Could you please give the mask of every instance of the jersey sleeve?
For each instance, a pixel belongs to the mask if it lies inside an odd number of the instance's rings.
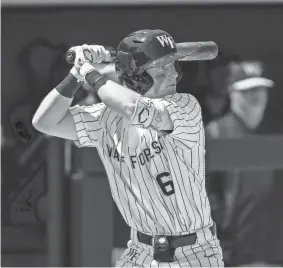
[[[69,108],[74,120],[78,138],[78,140],[74,141],[77,147],[96,147],[98,143],[99,138],[101,135],[103,128],[101,122],[102,116],[105,111],[106,107],[103,103],[98,103],[100,104],[95,104],[91,106],[86,106],[76,105]]]
[[[175,93],[177,94],[170,95],[157,99],[151,99],[146,97],[142,97],[138,99],[135,112],[131,120],[131,125],[135,125],[140,127],[152,129],[159,131],[173,144],[184,149],[191,149],[198,143],[200,138],[203,137],[203,130],[202,113],[201,108],[196,98],[189,94],[185,94]],[[170,132],[166,131],[169,119],[173,124],[173,130]]]

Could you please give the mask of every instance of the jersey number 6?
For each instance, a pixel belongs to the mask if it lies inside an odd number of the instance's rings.
[[[171,179],[171,174],[168,172],[162,172],[156,176],[156,179],[163,193],[167,196],[169,196],[175,193],[174,188],[173,181]]]

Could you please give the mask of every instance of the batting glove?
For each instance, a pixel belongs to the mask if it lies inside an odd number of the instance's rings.
[[[73,76],[77,78],[78,82],[82,81],[83,82],[85,81],[83,76],[80,75],[80,69],[83,64],[88,61],[84,56],[83,50],[82,46],[76,46],[71,48],[75,53],[76,56],[74,61],[74,65],[70,71],[70,72]],[[86,46],[85,44],[84,46]]]
[[[69,49],[75,51],[75,55],[74,66],[78,68],[82,66],[83,64],[87,62],[91,64],[95,64],[100,63],[104,61],[109,62],[111,57],[110,52],[106,50],[103,46],[95,45],[91,45],[83,44],[85,45],[72,47],[73,48]]]
[[[84,78],[81,74],[80,76],[80,67],[76,67],[74,65],[70,71],[71,74],[76,78],[77,78],[77,81],[80,82],[85,82]]]
[[[95,64],[100,63],[104,61],[106,62],[110,62],[110,57],[111,59],[110,52],[103,47],[104,46],[96,45],[81,45],[82,48],[84,56],[90,63]]]

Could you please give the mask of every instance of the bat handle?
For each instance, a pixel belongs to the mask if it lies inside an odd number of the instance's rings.
[[[70,49],[66,52],[65,57],[65,59],[68,64],[74,64],[75,59],[76,55],[76,51],[74,49]],[[107,53],[105,58],[103,62],[111,62],[116,55],[116,51],[106,51]]]

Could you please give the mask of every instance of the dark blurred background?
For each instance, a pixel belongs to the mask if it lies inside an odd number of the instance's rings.
[[[31,124],[32,116],[44,96],[65,77],[71,67],[64,62],[64,55],[70,46],[93,42],[110,47],[116,48],[122,38],[134,30],[149,28],[159,28],[169,32],[177,42],[213,40],[219,47],[219,55],[215,60],[207,62],[182,62],[183,78],[178,87],[178,92],[190,93],[197,97],[203,109],[204,122],[207,132],[207,172],[206,183],[214,219],[217,223],[219,236],[223,249],[226,266],[270,265],[283,266],[283,151],[283,75],[283,37],[281,27],[283,23],[283,4],[275,4],[271,2],[232,4],[228,2],[195,4],[184,3],[136,5],[96,5],[95,1],[89,5],[73,6],[66,4],[42,5],[15,5],[7,2],[2,7],[1,102],[1,179],[1,266],[31,267],[36,266],[93,266],[108,267],[114,264],[123,251],[129,238],[129,230],[112,200],[103,166],[94,148],[77,149],[71,142],[43,135],[34,129]],[[272,81],[275,85],[264,88],[262,84],[250,87],[247,94],[230,92],[231,85],[235,82],[254,77],[263,77]],[[243,62],[260,63],[264,68],[264,72],[255,73],[241,77],[231,69],[231,63],[240,66]],[[73,103],[91,104],[100,101],[88,88],[81,88]],[[260,118],[255,114],[263,112]]]

